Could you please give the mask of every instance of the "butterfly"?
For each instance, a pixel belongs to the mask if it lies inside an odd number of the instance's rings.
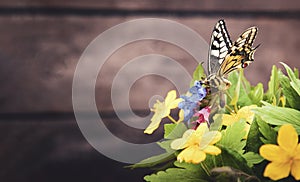
[[[250,63],[254,61],[254,53],[256,49],[259,45],[254,48],[252,48],[253,43],[256,37],[258,29],[255,27],[251,27],[244,31],[233,44],[231,41],[224,20],[219,20],[216,24],[212,33],[210,45],[209,49],[208,64],[208,77],[204,81],[204,85],[209,86],[212,92],[224,91],[228,89],[231,85],[230,81],[226,79],[227,75],[231,72],[237,69],[242,68],[246,68]]]

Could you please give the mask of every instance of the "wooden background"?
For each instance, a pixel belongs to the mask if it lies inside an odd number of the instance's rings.
[[[82,135],[77,125],[73,114],[71,93],[73,76],[76,65],[83,51],[94,38],[107,29],[120,23],[138,18],[150,17],[171,19],[190,27],[201,35],[208,42],[214,25],[220,18],[225,19],[232,39],[236,38],[243,30],[254,25],[260,29],[255,44],[262,43],[255,55],[255,61],[246,71],[246,75],[254,85],[259,82],[267,83],[272,65],[283,61],[292,67],[299,67],[300,63],[298,59],[300,44],[299,30],[300,26],[300,2],[296,0],[253,1],[191,0],[181,1],[151,0],[131,0],[127,1],[115,0],[60,1],[56,0],[1,0],[0,5],[0,116],[0,181],[118,181],[122,180],[135,181],[142,181],[142,177],[149,170],[136,170],[132,171],[122,168],[123,164],[104,157],[91,147]],[[191,74],[197,63],[186,52],[165,43],[153,41],[145,41],[125,46],[111,56],[97,80],[96,95],[97,103],[105,111],[107,120],[117,121],[116,117],[111,112],[112,107],[109,99],[111,82],[119,68],[133,58],[144,54],[155,53],[169,56],[185,66]],[[133,109],[148,111],[148,99],[154,93],[163,95],[173,86],[159,77],[157,85],[146,85],[142,83],[155,78],[145,78],[145,80],[137,82],[133,90],[134,96],[130,102]],[[133,131],[138,136],[143,136],[142,131]],[[124,129],[123,134],[129,132]]]

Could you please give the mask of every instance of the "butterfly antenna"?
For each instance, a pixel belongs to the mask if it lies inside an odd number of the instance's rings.
[[[256,50],[261,44],[259,44],[252,50]]]

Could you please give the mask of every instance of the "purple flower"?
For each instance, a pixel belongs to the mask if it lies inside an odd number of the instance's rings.
[[[189,91],[191,95],[187,96],[186,95],[182,95],[181,98],[185,100],[181,102],[178,105],[179,108],[184,110],[184,121],[188,121],[194,114],[195,113],[200,101],[205,97],[207,93],[205,88],[203,87],[199,81],[195,81],[194,86],[189,89]]]
[[[191,97],[183,96],[180,97],[185,100],[181,102],[178,105],[179,108],[184,110],[184,121],[188,121],[194,114],[195,110],[194,112],[195,109],[198,105],[198,103],[191,100]]]
[[[200,101],[205,97],[207,93],[206,88],[202,87],[201,83],[199,81],[195,81],[194,86],[189,89],[189,92],[192,93],[192,97],[196,97],[192,99],[194,99],[198,101]]]

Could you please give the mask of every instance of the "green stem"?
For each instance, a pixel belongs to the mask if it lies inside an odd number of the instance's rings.
[[[210,176],[210,173],[208,168],[202,161],[200,164],[203,169],[208,176]]]
[[[178,122],[176,121],[175,121],[169,114],[168,117],[172,122],[176,124]]]
[[[234,106],[235,113],[237,113],[238,110],[237,105],[236,103]]]
[[[233,110],[227,105],[225,105],[225,108],[230,112],[228,113],[233,113]]]

